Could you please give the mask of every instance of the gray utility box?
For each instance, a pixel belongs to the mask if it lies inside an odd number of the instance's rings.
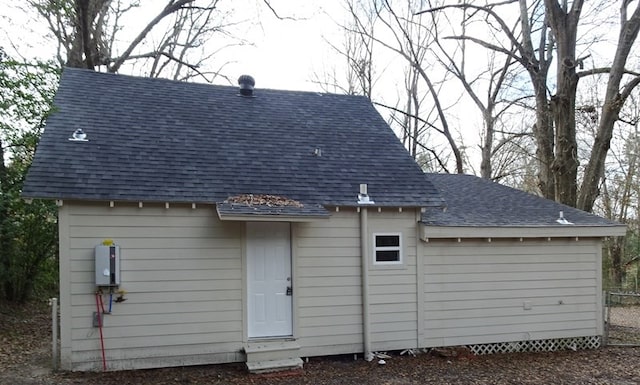
[[[96,286],[118,286],[120,283],[120,247],[115,245],[109,246],[99,245],[95,247],[95,278]]]

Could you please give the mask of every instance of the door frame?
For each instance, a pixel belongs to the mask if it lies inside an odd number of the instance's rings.
[[[241,278],[242,290],[242,311],[243,315],[242,320],[243,329],[242,327],[243,340],[245,343],[254,340],[267,340],[272,339],[293,340],[297,339],[298,331],[297,312],[297,297],[296,295],[298,288],[296,277],[297,267],[297,246],[295,241],[297,232],[297,223],[285,221],[265,220],[252,221],[242,222],[241,231],[241,238],[242,260],[243,273]],[[289,237],[290,255],[291,277],[291,285],[293,289],[293,294],[291,300],[291,335],[268,337],[249,337],[249,287],[248,266],[249,262],[248,253],[248,223],[252,222],[261,222],[280,223],[285,222],[289,224]]]

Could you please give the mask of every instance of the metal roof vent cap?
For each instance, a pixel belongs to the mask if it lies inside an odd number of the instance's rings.
[[[559,211],[559,218],[555,221],[558,223],[562,225],[572,225],[575,224],[567,220],[564,216],[564,215],[563,211]]]
[[[72,137],[68,138],[69,141],[80,142],[84,142],[88,141],[87,136],[82,129],[78,128],[73,132]]]
[[[253,92],[255,84],[255,81],[253,77],[249,75],[241,75],[238,79],[239,89],[240,95],[246,97],[254,97]]]
[[[357,203],[358,204],[362,204],[366,205],[373,204],[375,203],[368,194],[367,188],[368,190],[367,184],[360,184],[360,192],[357,197],[358,198]]]

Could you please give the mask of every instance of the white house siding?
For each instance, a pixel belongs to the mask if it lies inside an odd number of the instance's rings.
[[[296,223],[293,228],[293,253],[295,270],[294,280],[297,320],[297,334],[302,356],[313,356],[362,352],[362,304],[359,218],[354,209],[345,209],[338,212],[333,212],[330,219],[304,223]]]
[[[424,320],[424,346],[431,347],[602,335],[601,295],[601,243],[597,240],[554,239],[514,241],[500,240],[463,240],[459,242],[455,240],[432,240],[424,245]]]
[[[106,239],[113,239],[121,248],[121,289],[127,290],[125,302],[113,304],[112,314],[104,316],[104,342],[107,365],[110,370],[240,361],[243,336],[242,324],[242,222],[224,223],[218,220],[213,207],[172,206],[167,209],[162,205],[146,205],[117,204],[112,209],[105,203],[92,205],[66,202],[60,209],[61,301],[62,320],[61,349],[62,368],[70,370],[102,370],[99,329],[92,326],[92,315],[96,308],[94,276],[94,247]]]
[[[369,266],[369,287],[371,347],[373,351],[380,351],[413,348],[417,347],[418,310],[417,301],[416,253],[417,235],[416,231],[417,223],[415,210],[409,209],[401,212],[397,209],[370,210],[368,214],[369,244],[370,261]],[[377,233],[401,233],[402,243],[403,261],[402,265],[374,265],[373,260],[373,235]]]

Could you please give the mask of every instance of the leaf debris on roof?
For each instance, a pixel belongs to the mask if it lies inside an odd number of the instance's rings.
[[[249,206],[260,205],[265,205],[271,207],[275,206],[282,207],[294,207],[301,208],[305,206],[300,202],[286,197],[274,195],[262,194],[239,194],[241,195],[232,196],[226,199],[224,203],[239,204],[244,204]]]

